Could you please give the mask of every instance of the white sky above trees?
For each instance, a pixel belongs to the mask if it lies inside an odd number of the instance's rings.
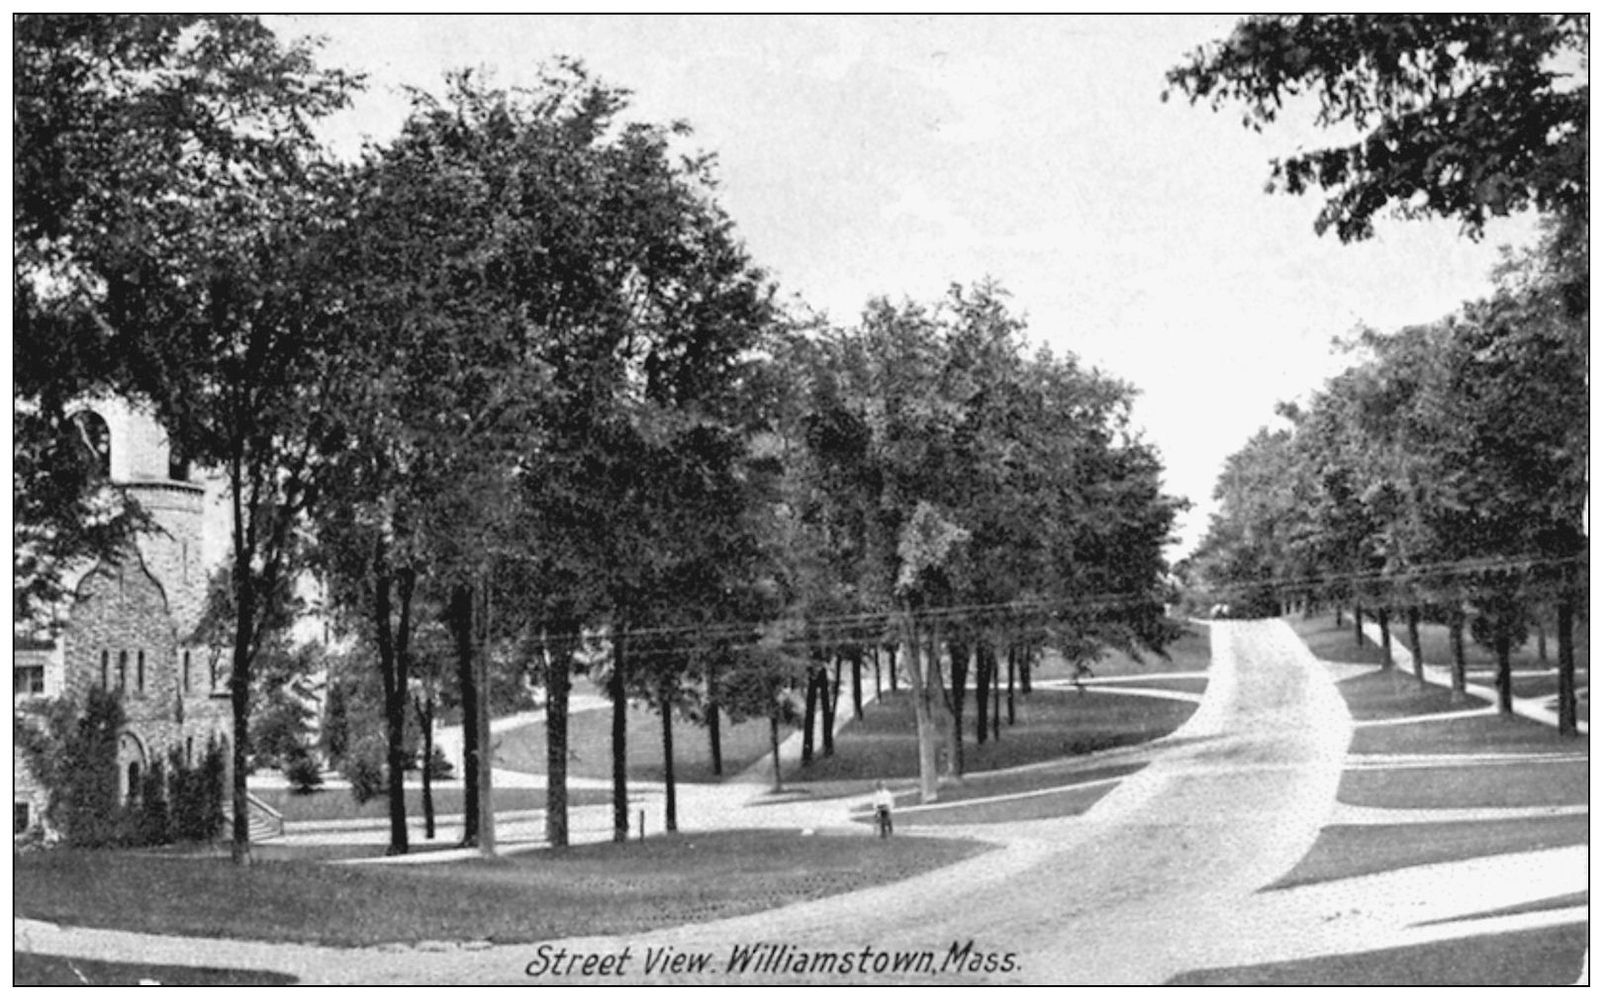
[[[1455,223],[1380,221],[1373,241],[1347,246],[1312,231],[1322,199],[1263,193],[1272,156],[1344,141],[1310,129],[1311,114],[1296,109],[1262,135],[1241,127],[1239,110],[1160,100],[1164,73],[1194,48],[1227,35],[1234,17],[938,16],[344,16],[267,17],[282,36],[324,35],[323,63],[367,74],[369,88],[327,133],[344,153],[395,136],[408,108],[403,86],[439,91],[444,72],[483,66],[501,86],[534,82],[539,64],[563,55],[578,58],[602,81],[634,91],[631,119],[689,122],[697,148],[717,153],[723,201],[755,259],[769,270],[783,292],[848,325],[873,295],[934,301],[953,283],[994,278],[1009,291],[1031,337],[1138,386],[1135,422],[1163,456],[1167,491],[1191,499],[1171,559],[1189,553],[1205,530],[1220,462],[1273,416],[1276,401],[1301,398],[1345,364],[1330,342],[1364,324],[1384,331],[1435,319],[1486,293],[1500,246],[1533,240],[1532,220],[1497,220],[1478,244],[1460,236]]]

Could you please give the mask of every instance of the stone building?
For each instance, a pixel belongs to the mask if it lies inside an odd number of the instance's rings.
[[[112,486],[135,498],[155,525],[136,541],[136,550],[120,561],[80,565],[69,579],[74,595],[53,640],[14,644],[14,707],[27,699],[65,696],[81,702],[94,685],[120,691],[127,721],[119,739],[118,771],[121,791],[127,795],[153,760],[166,761],[171,750],[198,762],[212,736],[226,740],[232,735],[226,664],[214,650],[189,643],[203,611],[209,572],[221,561],[217,521],[219,490],[198,480],[169,447],[165,434],[153,419],[119,398],[85,402],[75,417],[87,445],[94,449]],[[47,798],[14,746],[14,834],[23,832],[40,820]]]

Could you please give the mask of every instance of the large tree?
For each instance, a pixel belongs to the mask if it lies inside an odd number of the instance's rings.
[[[1288,112],[1303,113],[1316,101],[1315,124],[1358,132],[1358,140],[1274,160],[1269,187],[1297,194],[1315,187],[1329,196],[1315,226],[1348,241],[1370,237],[1376,214],[1387,207],[1406,217],[1449,216],[1477,237],[1488,219],[1531,208],[1583,220],[1588,210],[1589,92],[1586,76],[1590,18],[1583,14],[1391,14],[1383,15],[1258,15],[1241,21],[1228,38],[1200,48],[1167,75],[1168,89],[1219,108],[1227,102],[1245,107],[1244,124],[1260,130]]]
[[[183,457],[221,472],[228,489],[236,617],[232,645],[235,858],[249,861],[245,777],[252,662],[266,634],[267,604],[291,566],[297,542],[294,525],[308,498],[307,461],[327,415],[317,396],[338,368],[321,346],[328,289],[315,257],[332,214],[311,122],[345,104],[353,79],[317,66],[309,43],[284,44],[254,18],[187,16],[157,18],[43,17],[18,21],[18,239],[27,245],[15,276],[19,355],[44,361],[53,355],[74,357],[61,376],[94,385],[87,372],[111,370],[100,384],[151,406]],[[37,395],[48,406],[67,396],[61,385],[45,385]],[[39,341],[60,337],[66,345],[44,349]]]

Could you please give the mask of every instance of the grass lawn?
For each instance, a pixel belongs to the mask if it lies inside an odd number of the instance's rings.
[[[596,844],[487,860],[435,864],[336,866],[313,863],[261,863],[242,870],[221,859],[179,859],[143,853],[55,850],[17,857],[13,866],[13,915],[62,923],[151,933],[356,946],[429,940],[478,940],[508,943],[597,934],[617,935],[734,916],[906,878],[977,854],[991,847],[972,841],[907,837],[888,844],[868,835],[800,835],[793,831],[753,830],[649,838],[646,842]]]
[[[1154,673],[1203,671],[1210,666],[1210,638],[1207,626],[1183,622],[1183,635],[1167,647],[1167,655],[1159,655],[1142,650],[1137,658],[1116,650],[1107,649],[1091,667],[1093,676],[1099,678],[1128,676]],[[1034,681],[1071,678],[1071,668],[1059,654],[1047,651],[1040,666],[1032,672]]]
[[[1381,660],[1378,625],[1370,619],[1364,626],[1365,643],[1360,647],[1356,644],[1353,626],[1349,618],[1341,628],[1334,627],[1333,613],[1329,612],[1311,618],[1285,617],[1318,658],[1329,661],[1360,664],[1378,664]],[[1453,661],[1449,630],[1445,625],[1424,622],[1419,627],[1421,653],[1426,663],[1450,666]],[[1539,654],[1539,646],[1533,636],[1526,644],[1513,650],[1510,659],[1511,668],[1518,670],[1555,668],[1555,642],[1549,645],[1549,657],[1544,661]],[[1475,642],[1465,628],[1464,659],[1471,678],[1483,670],[1495,670],[1496,654]],[[1589,670],[1589,628],[1576,624],[1576,670],[1582,684]],[[1405,623],[1392,621],[1393,644],[1407,648]]]
[[[972,774],[1089,753],[1103,749],[1149,741],[1176,730],[1195,710],[1196,704],[1180,701],[1045,688],[1018,699],[1016,725],[1001,724],[1001,740],[975,744],[975,716],[969,701],[963,754],[965,773]],[[911,779],[919,776],[914,708],[907,689],[866,707],[864,721],[852,722],[837,735],[834,756],[821,758],[790,777],[790,781],[806,783],[843,781],[858,782],[863,793],[866,784],[877,779]]]
[[[1016,696],[1016,725],[1005,724],[1005,697],[1001,696],[1000,740],[976,744],[975,700],[967,696],[965,719],[964,772],[969,776],[1153,740],[1179,728],[1197,708],[1193,703],[1148,697],[1076,691],[1062,687],[1035,687],[1033,694]],[[836,736],[834,756],[816,758],[811,765],[790,776],[789,783],[820,795],[865,793],[875,779],[904,780],[919,777],[913,705],[908,687],[865,705],[864,720],[852,721]],[[1094,669],[1097,676],[1137,675],[1163,671],[1195,672],[1207,669],[1211,660],[1207,628],[1187,624],[1184,635],[1170,646],[1168,659],[1147,654],[1139,663],[1120,653],[1109,652]],[[1039,682],[1070,676],[1064,662],[1051,654],[1033,676]],[[1162,680],[1135,684],[1198,691],[1201,680]],[[1041,773],[1030,777],[1033,786],[1043,786],[1054,780]],[[1006,793],[986,783],[984,793]],[[938,706],[946,731],[948,715]]]
[[[1349,618],[1343,627],[1337,629],[1331,612],[1310,618],[1292,617],[1285,618],[1316,657],[1324,661],[1341,663],[1379,665],[1382,661],[1382,653],[1376,641],[1370,636],[1360,645],[1356,644],[1354,631]],[[1365,626],[1365,634],[1377,636],[1377,627]]]
[[[308,794],[299,794],[283,788],[253,789],[255,795],[280,812],[286,822],[322,820],[357,819],[388,820],[388,797],[382,795],[359,806],[346,787],[333,787]],[[495,806],[500,811],[543,809],[546,805],[545,789],[498,787],[494,793]],[[463,788],[461,782],[432,786],[433,803],[438,817],[463,814]],[[605,803],[610,799],[607,791],[571,789],[569,793],[570,806]],[[410,817],[423,816],[422,792],[415,783],[406,788],[406,809]]]
[[[1268,890],[1349,878],[1422,865],[1503,854],[1587,844],[1589,833],[1588,815],[1473,822],[1452,822],[1392,825],[1336,825],[1323,828],[1316,843],[1297,866]]]
[[[1260,965],[1192,971],[1173,978],[1168,984],[1200,986],[1346,985],[1361,986],[1410,985],[1472,986],[1567,985],[1578,981],[1589,940],[1588,925],[1579,924],[1444,941],[1409,947],[1395,947],[1363,952]]]
[[[288,975],[256,970],[158,965],[114,962],[13,951],[13,986],[136,986],[148,981],[166,985],[195,986],[282,986],[296,983],[298,978]]]
[[[1484,715],[1411,724],[1356,728],[1349,751],[1360,754],[1502,752],[1507,753],[1541,752],[1546,753],[1565,752],[1587,756],[1590,736],[1582,735],[1568,737],[1559,735],[1554,727],[1521,717],[1504,717],[1496,713]]]
[[[603,779],[611,778],[611,710],[576,711],[569,716],[569,774],[577,777]],[[662,780],[663,764],[661,721],[657,713],[634,705],[627,712],[627,774],[633,780]],[[546,723],[536,723],[495,735],[497,766],[523,772],[545,775],[547,768]],[[713,773],[707,729],[677,716],[672,725],[677,782],[720,782]],[[736,775],[770,750],[768,723],[758,719],[735,725],[722,715],[721,733],[723,776]],[[838,709],[848,709],[847,681]]]
[[[1338,683],[1337,688],[1346,702],[1352,716],[1359,721],[1442,713],[1488,707],[1488,702],[1465,694],[1455,694],[1447,688],[1420,683],[1411,676],[1400,672],[1386,673],[1381,671],[1357,676]]]
[[[1589,791],[1589,766],[1584,756],[1580,760],[1526,764],[1475,765],[1385,770],[1349,770],[1343,773],[1337,796],[1341,802],[1361,806],[1392,808],[1452,808],[1546,806],[1587,803]]]

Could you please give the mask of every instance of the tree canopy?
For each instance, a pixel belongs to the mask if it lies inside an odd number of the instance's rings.
[[[1315,124],[1357,135],[1357,140],[1274,160],[1268,188],[1299,194],[1313,187],[1329,197],[1315,224],[1319,234],[1331,231],[1347,242],[1372,236],[1375,216],[1387,208],[1409,218],[1436,216],[1458,219],[1467,233],[1478,237],[1488,219],[1532,208],[1584,220],[1589,210],[1589,90],[1587,80],[1589,20],[1586,15],[1500,14],[1260,15],[1242,20],[1228,38],[1200,48],[1167,74],[1168,90],[1218,109],[1229,102],[1243,106],[1245,126],[1259,130],[1288,112],[1299,113],[1316,100]]]

